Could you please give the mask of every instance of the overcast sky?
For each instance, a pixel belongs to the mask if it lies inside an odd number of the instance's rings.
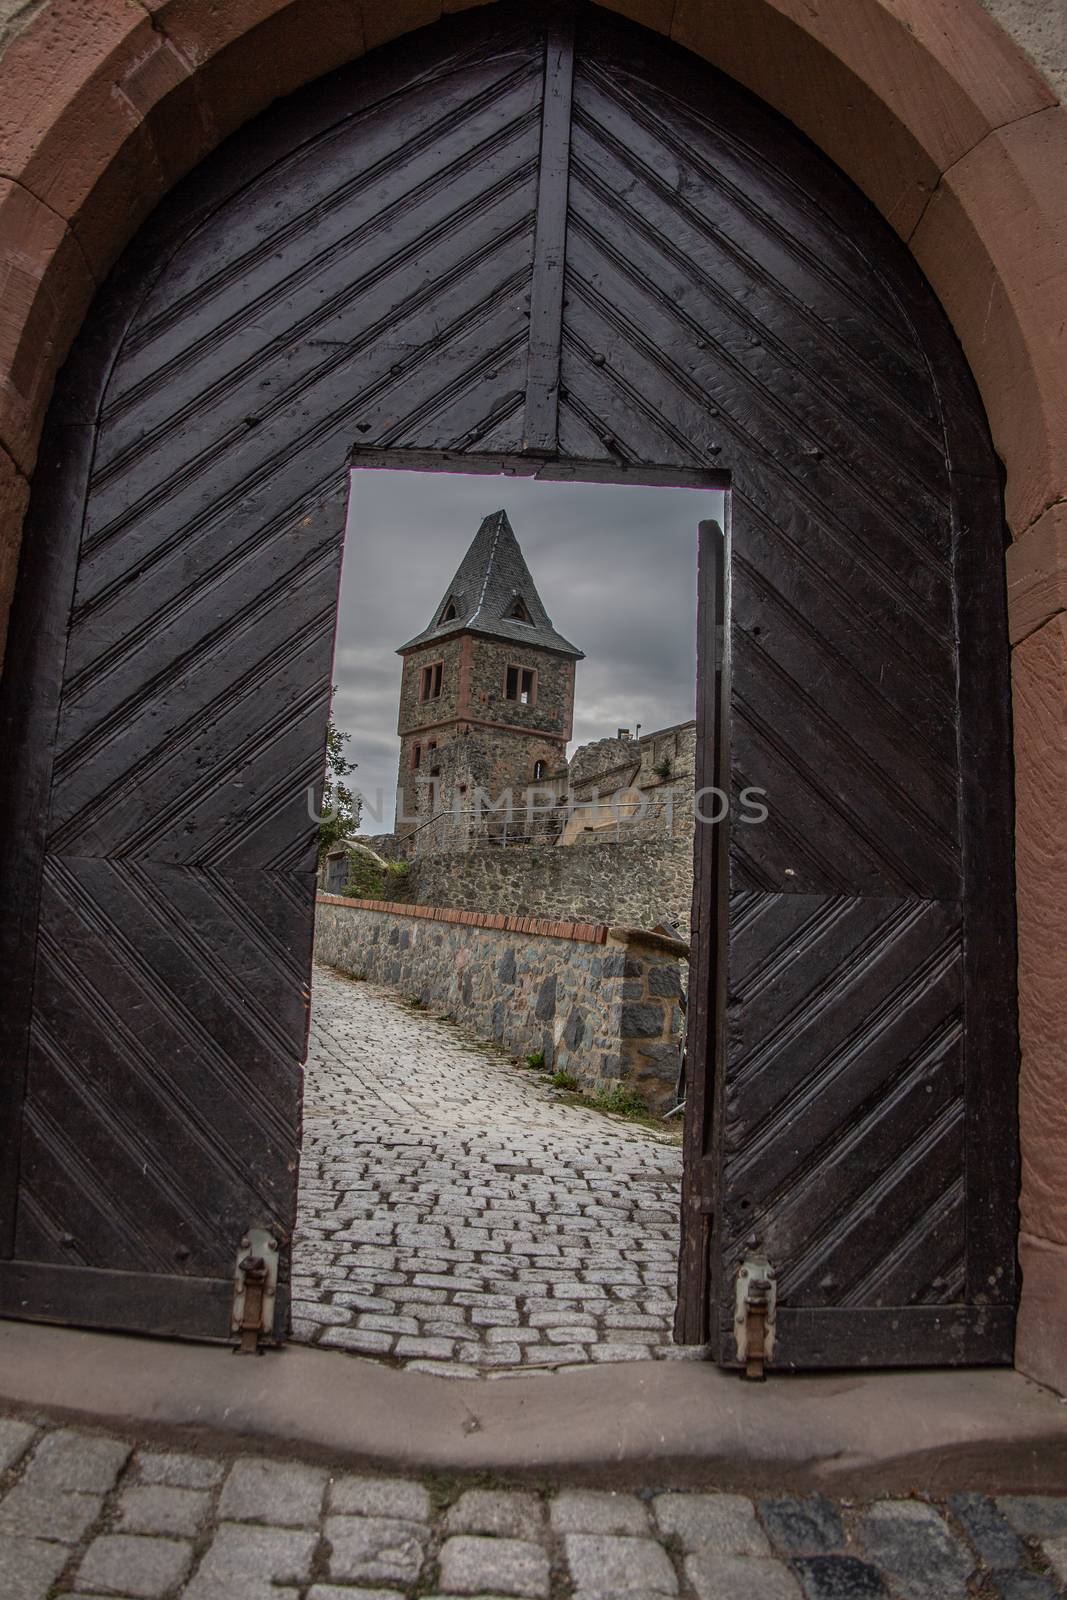
[[[359,764],[354,783],[370,799],[379,788],[387,798],[382,821],[366,813],[363,828],[370,833],[392,829],[399,746],[396,728],[402,662],[395,649],[429,624],[483,517],[505,507],[548,614],[559,632],[586,653],[577,670],[573,747],[639,723],[645,733],[689,719],[694,715],[696,540],[699,520],[723,515],[723,494],[702,490],[546,483],[513,477],[363,470],[352,474],[334,673],[336,723],[352,736],[346,753]]]

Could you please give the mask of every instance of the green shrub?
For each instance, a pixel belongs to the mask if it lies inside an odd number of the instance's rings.
[[[345,885],[343,893],[348,897],[360,899],[383,899],[384,876],[382,870],[373,860],[359,853],[351,853],[348,858],[348,880]]]
[[[649,1115],[648,1108],[641,1095],[619,1083],[609,1086],[601,1086],[596,1093],[596,1102],[600,1109],[625,1117],[645,1117]]]
[[[524,1058],[526,1065],[532,1069],[541,1070],[545,1069],[545,1054],[543,1050],[537,1050],[527,1054]]]
[[[393,900],[409,874],[410,863],[406,860],[388,862],[383,866],[360,852],[350,852],[348,858],[348,880],[343,891],[344,895],[352,898],[374,900]]]
[[[566,1090],[576,1090],[579,1086],[579,1080],[572,1074],[560,1068],[552,1074],[550,1081],[553,1087]]]

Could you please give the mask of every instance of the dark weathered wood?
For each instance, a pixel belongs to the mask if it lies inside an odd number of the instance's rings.
[[[0,1074],[0,1258],[11,1254],[14,1242],[22,1116],[37,953],[36,934],[39,909],[41,871],[59,696],[58,665],[65,647],[77,563],[77,539],[53,537],[57,528],[79,528],[94,437],[91,426],[60,421],[58,403],[38,454],[37,489],[25,527],[19,598],[7,640],[7,665],[0,694],[0,735],[5,753],[5,781],[0,789],[0,880],[4,887],[5,916],[0,920],[0,957],[6,977],[0,1023],[0,1046],[5,1069]]]
[[[554,13],[547,34],[538,203],[535,242],[535,265],[531,293],[528,370],[523,437],[524,450],[549,455],[557,450],[562,317],[567,228],[575,28],[570,8]]]
[[[925,1336],[896,1343],[894,1359],[1009,1360],[1015,1287],[1012,1245],[1014,1169],[1010,844],[1001,560],[987,533],[967,543],[965,580],[978,612],[963,650],[956,463],[987,476],[994,465],[952,335],[913,264],[839,175],[743,93],[674,52],[637,41],[627,24],[590,15],[582,23],[575,79],[561,426],[563,449],[584,452],[595,437],[635,474],[643,463],[728,466],[732,472],[728,718],[730,904],[722,1044],[710,1121],[716,1197],[710,1331],[719,1359],[732,1360],[734,1275],[746,1252],[765,1249],[778,1271],[781,1315],[776,1361],[803,1366],[883,1360],[900,1303],[920,1306]],[[700,1337],[685,1296],[700,1302],[700,1251],[685,1250],[679,1334]],[[769,819],[746,827],[740,795],[751,784],[768,790]],[[976,767],[966,753],[976,742],[996,773],[991,807]],[[976,729],[980,696],[993,693],[998,707],[988,739]],[[995,887],[980,890],[977,849],[992,849]],[[699,1137],[689,1129],[687,1186],[697,1186]],[[812,1317],[841,1310],[832,1348]],[[990,1109],[999,1119],[1007,1160],[996,1162]],[[965,1341],[950,1332],[971,1318],[982,1331]],[[973,687],[956,692],[964,662]]]
[[[347,465],[520,472],[548,479],[728,486],[724,664],[717,686],[701,625],[700,780],[732,791],[731,822],[699,840],[679,1335],[733,1360],[733,1277],[747,1250],[766,1249],[780,1280],[777,1361],[786,1366],[1010,1360],[1017,1181],[1010,747],[999,482],[984,416],[955,338],[908,253],[841,173],[736,84],[599,8],[538,12],[501,3],[384,50],[272,111],[197,171],[142,233],[90,318],[54,404],[20,581],[2,712],[10,750],[1,834],[8,982],[2,1146],[10,1313],[214,1336],[240,1230],[258,1220],[287,1237],[293,1218],[313,894],[313,831],[302,797],[320,771]],[[767,790],[768,821],[746,823],[743,790]]]
[[[719,911],[722,857],[719,825],[697,825],[694,840],[694,880],[691,915],[686,1049],[687,1053],[684,1125],[684,1164],[681,1203],[681,1227],[675,1336],[682,1343],[704,1343],[708,1337],[709,1281],[717,1172],[710,1141],[710,1120],[714,1100],[720,1012],[716,995],[722,927]],[[719,785],[723,725],[719,649],[723,629],[724,535],[717,523],[706,521],[699,524],[697,584],[697,676],[695,788],[703,815],[714,816],[706,794]]]
[[[1018,1223],[1018,1058],[1013,836],[1012,739],[1006,593],[1002,572],[1006,533],[1000,482],[991,476],[956,473],[953,478],[960,677],[959,735],[962,836],[967,894],[964,901],[964,995],[965,1001],[967,1298],[979,1304],[1000,1302],[1012,1292]]]
[[[239,1238],[250,1224],[271,1226],[282,1241],[282,1301],[295,1203],[313,913],[315,833],[304,796],[321,776],[346,486],[345,462],[354,440],[434,449],[490,433],[519,452],[544,61],[541,33],[497,19],[470,29],[446,25],[430,50],[384,52],[252,128],[184,185],[141,237],[92,314],[56,403],[61,449],[46,445],[35,513],[51,568],[37,584],[26,560],[14,637],[26,636],[33,689],[9,672],[11,728],[22,715],[33,766],[8,773],[18,817],[6,886],[26,909],[18,954],[23,1015],[11,1010],[8,1255],[79,1275],[77,1295],[63,1301],[23,1269],[19,1313],[160,1330],[151,1297],[173,1277],[186,1333],[216,1337],[217,1304],[181,1285],[230,1279]],[[147,1300],[136,1289],[126,1322],[114,1309],[115,1296],[144,1277],[153,1280]]]
[[[0,1261],[0,1316],[20,1318],[31,1308],[34,1320],[64,1324],[230,1343],[230,1321],[233,1296],[233,1279],[179,1277],[16,1261]]]
[[[993,1365],[1005,1363],[1004,1351],[1013,1345],[1015,1313],[1014,1305],[984,1307],[964,1306],[935,1307],[919,1306],[847,1309],[785,1309],[778,1312],[778,1336],[782,1347],[774,1362],[787,1370],[812,1366],[829,1368],[964,1365]],[[783,1353],[791,1350],[804,1351],[805,1355],[795,1360]]]

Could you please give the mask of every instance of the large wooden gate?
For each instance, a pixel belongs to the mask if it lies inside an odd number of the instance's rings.
[[[304,796],[321,769],[345,488],[353,448],[400,465],[445,463],[655,483],[723,473],[730,483],[720,671],[704,638],[704,778],[766,791],[767,822],[702,830],[678,1333],[734,1360],[735,1277],[744,1259],[765,1260],[778,1280],[774,1360],[782,1365],[1009,1360],[1014,1312],[1015,1074],[1009,741],[999,485],[984,420],[953,335],[905,249],[850,184],[778,117],[692,58],[599,11],[499,6],[402,40],[268,113],[192,176],[144,231],[98,301],[60,385],[41,458],[5,681],[5,1025],[0,1312],[225,1339],[235,1256],[251,1224],[275,1231],[284,1260],[294,1212],[313,904],[314,833]]]

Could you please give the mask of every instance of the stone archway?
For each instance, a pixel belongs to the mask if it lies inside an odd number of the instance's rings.
[[[1067,121],[1052,94],[975,5],[923,7],[907,18],[877,0],[812,15],[812,8],[770,0],[758,7],[736,5],[731,22],[694,4],[623,7],[731,72],[792,118],[857,180],[910,243],[951,315],[982,389],[998,447],[1006,463],[1009,520],[1020,542],[1010,556],[1022,598],[1016,671],[1024,1085],[1024,1225],[1030,1273],[1024,1305],[1051,1316],[1067,1297],[1060,1133],[1046,1115],[1063,1100],[1056,1089],[1066,1021],[1049,952],[1063,947],[1063,896],[1056,888],[1065,846],[1054,811],[1062,766],[1062,704],[1067,652],[1062,625],[1062,505],[1065,483],[1063,364],[1050,337],[1063,278],[1064,216],[1056,179],[1067,143]],[[219,12],[193,3],[80,6],[58,0],[35,14],[9,47],[5,219],[18,244],[8,259],[7,361],[0,418],[5,529],[17,535],[52,377],[100,279],[137,223],[183,170],[266,101],[396,33],[435,19],[439,5],[381,6],[251,5]],[[1054,1344],[1023,1316],[1023,1361],[1028,1369],[1055,1378]],[[8,534],[6,576],[13,576],[14,543]]]
[[[291,1228],[315,833],[303,797],[321,762],[339,546],[338,481],[355,436],[391,462],[662,481],[730,472],[721,674],[707,605],[702,612],[699,786],[767,794],[766,826],[698,831],[680,1334],[734,1359],[735,1278],[761,1243],[782,1277],[776,1359],[792,1365],[1006,1360],[1014,1324],[1014,1031],[1012,983],[1006,685],[999,564],[1000,496],[985,421],[942,315],[899,242],[833,167],[735,83],[594,8],[569,8],[545,26],[504,7],[426,31],[417,50],[393,45],[278,107],[200,168],[144,230],[95,309],[53,405],[4,714],[28,745],[6,788],[5,873],[17,911],[4,933],[11,950],[9,1133],[1,1303],[30,1314],[224,1337],[220,1310],[241,1236]]]

